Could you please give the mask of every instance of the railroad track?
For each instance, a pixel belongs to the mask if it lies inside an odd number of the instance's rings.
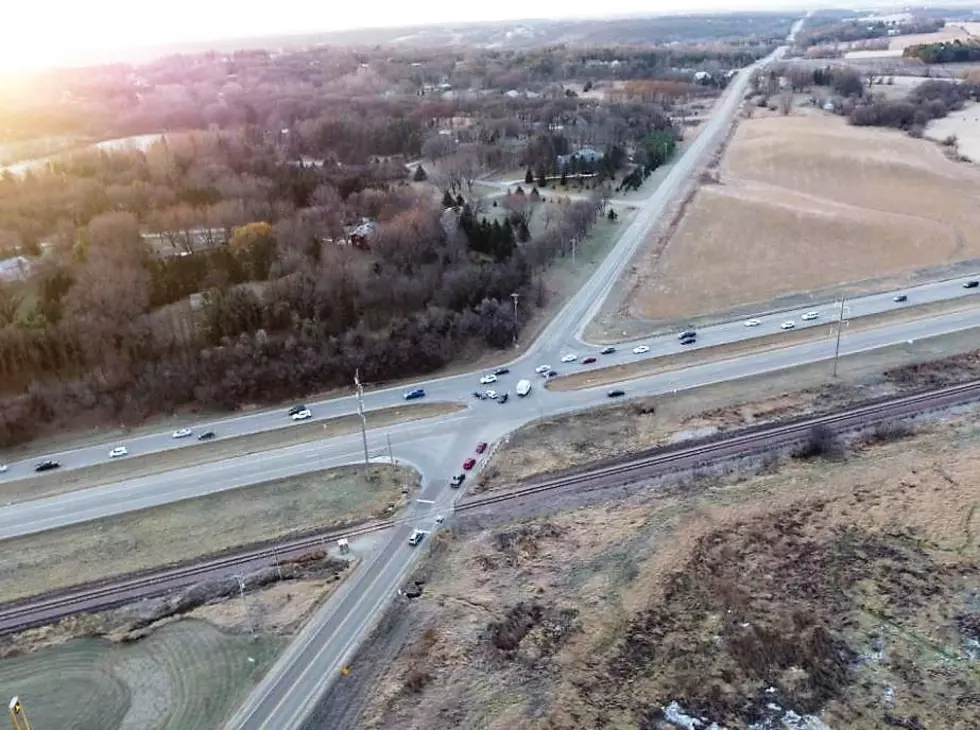
[[[560,475],[548,480],[471,499],[456,505],[455,514],[463,514],[502,503],[564,490],[592,491],[625,485],[666,473],[683,470],[734,457],[749,455],[800,443],[815,426],[824,426],[840,432],[962,404],[980,399],[980,381],[884,400],[841,412],[800,419],[783,424],[758,426],[731,434],[721,434],[691,443],[662,447],[636,458]],[[375,522],[353,529],[302,537],[273,546],[263,546],[197,563],[181,565],[149,573],[138,574],[45,594],[0,606],[0,635],[50,623],[77,613],[105,610],[146,598],[158,597],[208,579],[223,579],[246,570],[269,566],[275,561],[296,557],[341,538],[351,538],[389,529],[405,522],[408,518]]]
[[[488,506],[545,493],[564,490],[591,491],[625,485],[663,474],[680,471],[739,456],[747,456],[795,444],[807,438],[813,427],[822,426],[841,432],[966,403],[980,399],[980,380],[968,383],[884,400],[846,411],[799,419],[783,424],[761,426],[731,434],[719,434],[693,443],[661,447],[639,458],[557,477],[553,479],[464,501],[455,507],[456,514],[475,511]]]

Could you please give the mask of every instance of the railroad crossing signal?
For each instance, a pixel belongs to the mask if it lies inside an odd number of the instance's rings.
[[[22,703],[17,696],[10,700],[8,707],[13,730],[31,730],[27,717],[26,711]]]

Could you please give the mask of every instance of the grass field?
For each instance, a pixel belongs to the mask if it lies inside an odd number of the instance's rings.
[[[547,515],[447,537],[425,567],[423,595],[391,620],[375,642],[390,646],[357,727],[424,730],[452,717],[453,726],[506,730],[571,730],[575,728],[774,727],[841,728],[970,728],[977,721],[974,699],[980,691],[976,649],[980,636],[980,605],[976,591],[980,554],[975,537],[980,526],[980,433],[971,414],[931,425],[917,435],[853,450],[842,461],[785,459],[760,476],[735,475],[666,486],[599,505],[565,510],[554,504]],[[676,701],[676,710],[705,719],[701,725],[666,722],[667,708]]]
[[[19,696],[24,703],[33,729],[84,730],[213,730],[220,726],[248,690],[260,680],[286,642],[282,637],[226,634],[204,622],[186,620],[166,625],[139,642],[121,645],[99,639],[77,639],[60,646],[0,661],[0,686],[8,696]]]
[[[630,314],[653,323],[751,306],[764,309],[775,300],[814,290],[882,288],[887,285],[901,286],[913,280],[916,273],[980,256],[980,169],[947,159],[938,145],[891,130],[848,126],[844,120],[820,113],[785,116],[765,114],[741,122],[721,165],[720,184],[702,186],[661,257],[641,260],[631,281]]]
[[[407,468],[392,466],[354,466],[337,468],[215,494],[4,541],[0,562],[0,584],[4,585],[5,601],[62,587],[187,560],[255,542],[271,541],[293,534],[334,527],[379,516],[402,499],[401,488],[416,489],[419,475]]]
[[[97,486],[108,483],[143,477],[175,469],[191,467],[253,453],[284,448],[294,445],[356,433],[362,428],[359,416],[349,415],[323,421],[291,424],[284,428],[188,446],[168,451],[141,456],[137,454],[102,464],[0,484],[0,500],[12,502],[30,500]],[[455,403],[431,403],[418,405],[398,406],[370,411],[370,428],[381,428],[398,423],[434,417],[463,410],[463,406]]]

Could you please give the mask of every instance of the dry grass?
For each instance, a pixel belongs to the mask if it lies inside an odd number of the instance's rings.
[[[703,186],[661,257],[642,261],[632,281],[631,315],[657,321],[697,316],[751,304],[761,307],[778,297],[861,282],[854,290],[909,283],[912,272],[980,256],[980,170],[950,161],[936,145],[892,130],[850,127],[841,119],[821,114],[781,116],[768,115],[742,121],[723,160],[720,185]]]
[[[975,721],[974,698],[980,690],[975,658],[980,634],[980,606],[974,594],[980,559],[975,535],[980,528],[980,434],[970,417],[907,441],[868,448],[842,462],[790,462],[774,474],[691,485],[487,530],[454,542],[429,563],[423,594],[401,620],[412,628],[396,659],[380,668],[374,696],[358,727],[417,730],[443,724],[529,730],[663,726],[663,708],[674,701],[692,714],[734,729],[781,716],[787,711],[818,716],[832,727],[971,728]]]
[[[322,471],[201,497],[5,541],[0,563],[0,577],[6,600],[113,576],[184,561],[247,544],[277,540],[290,535],[335,527],[388,514],[400,503],[402,487],[416,488],[419,476],[410,469],[392,466],[351,466]]]
[[[846,406],[856,401],[929,386],[938,386],[980,377],[980,363],[976,355],[976,333],[971,331],[933,338],[840,358],[839,377],[833,380],[828,363],[816,363],[756,377],[747,378],[588,411],[588,419],[579,412],[537,421],[512,433],[483,470],[473,492],[508,487],[546,472],[577,466],[596,459],[622,455],[685,438]],[[959,358],[954,364],[937,360],[949,357]]]
[[[258,452],[280,449],[304,443],[356,433],[361,427],[360,418],[354,414],[317,422],[294,424],[275,430],[226,439],[219,439],[215,441],[142,456],[138,455],[97,465],[0,484],[0,499],[7,502],[26,501],[93,487],[108,483],[143,477],[175,469],[192,467]],[[370,424],[372,428],[380,428],[403,422],[430,418],[463,410],[464,406],[454,403],[431,403],[418,405],[398,406],[370,412]]]

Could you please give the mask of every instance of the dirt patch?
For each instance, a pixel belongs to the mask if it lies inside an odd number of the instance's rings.
[[[6,541],[0,560],[0,581],[5,587],[4,599],[9,600],[108,577],[189,560],[246,544],[273,541],[287,536],[331,528],[392,514],[401,503],[403,486],[414,492],[419,482],[418,474],[407,468],[385,465],[342,467],[223,492]]]
[[[980,256],[980,197],[977,192],[980,170],[950,160],[931,142],[913,139],[897,131],[853,126],[830,114],[793,114],[787,117],[767,115],[741,120],[720,167],[720,184],[703,185],[663,253],[640,261],[630,281],[631,300],[626,313],[649,323],[694,317],[739,308],[769,309],[771,301],[815,290],[835,291],[853,284],[849,291],[877,290],[909,284],[916,274]]]
[[[180,468],[186,468],[259,452],[284,448],[304,443],[356,433],[362,428],[359,416],[350,415],[313,423],[304,423],[264,432],[180,448],[175,450],[141,456],[136,455],[122,460],[0,484],[0,498],[6,502],[26,501],[93,487],[109,483],[148,476]],[[371,428],[381,428],[398,423],[434,417],[463,410],[464,406],[454,403],[433,403],[420,405],[391,407],[370,412]]]
[[[863,448],[843,461],[785,461],[774,474],[709,481],[636,495],[620,503],[579,508],[508,526],[467,533],[464,520],[451,547],[428,562],[423,596],[396,608],[398,625],[375,641],[394,648],[393,660],[384,666],[356,726],[411,730],[441,726],[542,729],[683,727],[685,715],[732,728],[781,727],[795,715],[797,725],[816,717],[832,727],[971,727],[980,686],[976,630],[980,608],[975,589],[980,563],[976,535],[980,494],[980,435],[971,416],[937,425],[931,432],[903,442]],[[330,710],[330,694],[318,711]]]
[[[584,464],[597,459],[618,456],[669,443],[731,429],[842,408],[865,399],[980,378],[980,355],[975,351],[976,336],[969,332],[922,340],[840,358],[838,378],[833,379],[829,363],[814,363],[761,376],[746,378],[588,411],[587,419],[579,412],[537,421],[511,433],[480,474],[472,492],[504,488],[545,473]]]

